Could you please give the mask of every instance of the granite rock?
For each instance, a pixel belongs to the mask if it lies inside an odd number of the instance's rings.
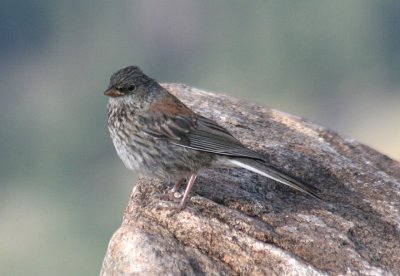
[[[327,274],[364,275],[400,275],[400,163],[354,140],[345,138],[330,130],[298,117],[273,109],[252,104],[227,96],[207,92],[179,84],[164,84],[164,86],[199,114],[210,118],[224,126],[245,145],[265,155],[271,164],[319,188],[324,201],[320,201],[242,169],[209,169],[201,172],[192,191],[192,199],[183,211],[174,214],[172,207],[178,203],[162,200],[161,196],[172,186],[165,181],[141,177],[134,188],[120,227],[111,238],[101,270],[101,275],[323,275]]]

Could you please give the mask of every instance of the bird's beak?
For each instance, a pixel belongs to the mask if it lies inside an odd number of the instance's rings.
[[[111,97],[118,97],[124,95],[124,94],[114,88],[111,88],[107,89],[104,93],[104,95]]]

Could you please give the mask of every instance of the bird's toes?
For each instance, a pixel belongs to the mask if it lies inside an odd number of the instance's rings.
[[[162,200],[172,201],[179,202],[179,199],[181,195],[178,192],[174,191],[170,190],[172,191],[170,191],[163,195],[161,197]]]

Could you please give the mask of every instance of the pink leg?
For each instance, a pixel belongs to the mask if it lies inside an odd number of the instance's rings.
[[[167,200],[172,200],[174,199],[174,195],[175,193],[183,183],[185,180],[185,178],[182,178],[178,180],[175,184],[172,189],[163,196],[162,195],[162,199]]]
[[[185,206],[189,198],[189,195],[194,183],[197,176],[196,174],[192,174],[189,180],[185,191],[182,199],[179,206],[179,209],[183,209]]]
[[[174,186],[171,190],[171,192],[175,193],[183,183],[185,180],[185,178],[182,178],[180,179],[176,182]]]

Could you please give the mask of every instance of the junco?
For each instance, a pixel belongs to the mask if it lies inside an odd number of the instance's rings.
[[[137,66],[129,66],[118,71],[111,76],[109,85],[104,94],[109,96],[108,107],[108,127],[113,143],[120,158],[128,169],[137,169],[141,174],[167,179],[176,183],[174,187],[167,195],[172,196],[185,179],[189,178],[185,192],[178,209],[184,208],[188,200],[190,191],[195,181],[198,171],[205,168],[234,166],[244,168],[306,193],[316,198],[321,198],[317,195],[318,189],[302,182],[269,165],[262,155],[247,148],[229,133],[226,129],[215,122],[194,112],[155,81],[146,75]]]

